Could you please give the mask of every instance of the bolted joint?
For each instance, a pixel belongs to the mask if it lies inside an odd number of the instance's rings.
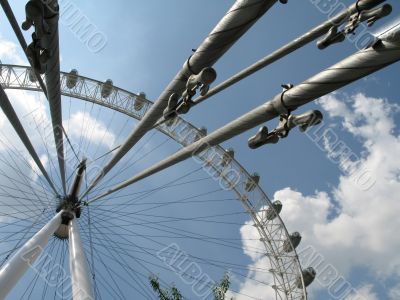
[[[79,165],[77,169],[76,176],[71,186],[69,193],[67,197],[71,203],[76,204],[74,205],[78,204],[79,194],[80,190],[84,177],[84,173],[86,169],[86,163],[87,159],[83,158]]]
[[[63,213],[62,211],[61,217],[61,221],[62,219],[61,224],[64,225],[69,225],[69,223],[73,218],[74,220],[74,214],[72,212],[68,211],[64,211]]]
[[[200,90],[200,95],[205,96],[209,90],[211,84],[216,80],[217,74],[215,70],[211,67],[205,67],[197,74],[192,74],[188,79],[186,83],[186,89],[181,96],[184,101],[191,101],[194,95],[196,94],[197,90]]]
[[[61,223],[60,225],[54,233],[54,236],[59,239],[64,240],[68,239],[69,237],[68,231],[70,223],[75,217],[74,212],[69,210],[64,210],[61,214]]]
[[[281,114],[279,120],[279,124],[273,131],[269,132],[266,126],[261,127],[257,133],[253,136],[249,138],[248,142],[248,146],[252,149],[258,148],[266,144],[274,144],[278,143],[280,139],[288,137],[290,131],[295,127],[299,127],[300,132],[306,132],[309,127],[318,125],[322,122],[323,116],[321,112],[317,110],[311,110],[300,115],[286,114]]]
[[[279,137],[277,135],[269,133],[267,126],[262,126],[255,135],[249,138],[248,142],[248,146],[252,149],[256,149],[266,144],[275,144],[279,141]]]
[[[176,110],[178,103],[179,99],[179,95],[175,93],[172,93],[169,98],[167,107],[164,109],[163,114],[164,119],[167,120],[171,119],[176,117],[177,113],[176,114]]]
[[[34,69],[36,71],[40,74],[44,74],[45,72],[45,66],[44,62],[46,61],[45,56],[42,56],[42,50],[39,45],[37,41],[38,40],[33,39],[35,40],[30,44],[28,46],[26,50],[28,58],[28,59],[30,63]]]
[[[194,102],[191,100],[187,100],[189,101],[181,101],[177,107],[176,109],[176,113],[179,115],[188,113],[191,108],[192,107]]]
[[[347,33],[353,33],[355,29],[359,26],[360,23],[365,22],[366,22],[369,27],[371,26],[377,21],[389,15],[392,11],[392,5],[388,4],[383,5],[383,6],[367,10],[363,10],[358,14],[352,16],[348,25],[346,26],[345,31]]]
[[[336,26],[332,26],[324,37],[317,42],[317,47],[321,50],[325,49],[333,44],[343,42],[347,34],[354,34],[356,30],[360,25],[361,23],[366,22],[369,27],[373,25],[377,21],[389,15],[392,11],[392,6],[388,4],[383,5],[379,7],[373,8],[373,6],[378,4],[375,2],[384,2],[382,1],[372,1],[370,2],[361,3],[358,7],[358,11],[350,16],[347,20],[343,22],[345,25],[340,24]],[[338,27],[341,26],[341,29]]]
[[[57,213],[64,210],[65,212],[69,212],[75,215],[77,217],[75,218],[80,218],[81,212],[81,204],[80,202],[72,201],[70,197],[66,197],[64,198],[63,198],[57,207],[56,211]]]
[[[333,44],[343,42],[345,39],[345,33],[340,31],[341,32],[338,32],[338,28],[336,26],[332,26],[328,32],[325,37],[318,41],[317,44],[318,49],[322,50],[328,47]]]
[[[26,19],[22,24],[22,29],[26,31],[27,30],[28,30],[33,26],[35,26],[35,28],[40,34],[40,36],[42,36],[49,31],[48,25],[44,22],[45,9],[43,3],[39,1],[32,0],[27,3],[25,7]]]

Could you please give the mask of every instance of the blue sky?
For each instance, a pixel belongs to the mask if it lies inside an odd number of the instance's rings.
[[[400,257],[394,251],[400,242],[395,234],[399,224],[391,213],[400,206],[391,207],[394,195],[400,191],[399,162],[396,152],[399,147],[399,99],[397,87],[400,83],[399,65],[395,64],[301,109],[317,108],[324,112],[324,126],[331,129],[358,155],[360,168],[364,165],[380,180],[368,193],[358,191],[355,182],[329,159],[330,145],[321,141],[318,147],[309,137],[294,130],[289,137],[276,145],[250,150],[247,146],[247,140],[258,128],[236,137],[222,146],[235,148],[237,160],[250,172],[256,171],[261,175],[260,185],[271,198],[280,199],[284,203],[283,218],[290,231],[300,230],[304,245],[311,245],[324,256],[326,264],[331,264],[367,299],[400,299]],[[155,100],[191,53],[191,48],[196,48],[229,8],[234,1],[193,0],[147,1],[84,1],[62,1],[74,5],[108,38],[105,47],[98,52],[92,52],[77,36],[73,29],[61,19],[61,69],[67,71],[75,67],[82,75],[102,80],[111,78],[115,85],[134,92],[144,91],[149,100]],[[321,51],[312,43],[194,108],[185,118],[197,126],[206,126],[209,133],[265,101],[279,92],[283,83],[298,83],[358,50],[353,42],[346,41]],[[218,72],[217,82],[221,81],[322,22],[328,18],[310,1],[289,1],[288,5],[276,4],[214,67]],[[237,228],[231,233],[228,228],[216,228],[209,224],[188,224],[194,232],[202,225],[202,230],[236,238],[245,237],[251,232]],[[154,181],[192,170],[194,163],[186,162],[163,174],[136,186],[138,190],[155,186]],[[109,115],[102,118],[103,125],[111,123],[111,131],[128,133],[135,123],[121,118],[116,120]],[[132,170],[136,172],[177,150],[173,144],[159,150]],[[312,299],[334,299],[326,286],[317,281],[309,292]],[[400,5],[397,1],[387,1],[394,7],[391,16],[377,23],[371,30],[376,30],[399,19]],[[248,299],[243,296],[251,291],[251,286],[240,280],[234,282],[235,291],[242,291],[236,299]],[[2,41],[17,42],[8,24],[4,21],[0,32]],[[25,1],[16,0],[11,2],[18,20],[23,20],[23,6]],[[245,255],[229,254],[230,258],[240,260],[241,264],[257,265],[257,261]],[[239,204],[233,204],[228,208],[216,205],[215,211],[239,211]],[[200,191],[211,191],[210,183],[204,182],[194,187]],[[86,106],[73,102],[73,112],[86,111]],[[209,248],[210,256],[219,257],[221,250]],[[155,137],[153,147],[164,140],[161,135]],[[360,201],[365,194],[365,201],[377,201],[376,206]],[[190,242],[182,241],[182,248],[190,249]],[[179,193],[188,196],[191,190],[183,188]],[[209,269],[217,278],[222,272]],[[341,0],[347,7],[354,1]],[[236,221],[245,222],[247,218],[240,216]],[[377,211],[378,203],[382,202],[382,211]],[[380,249],[385,242],[390,249]],[[271,121],[268,125],[272,129],[276,121]],[[173,208],[162,213],[175,213]],[[324,235],[333,242],[323,240]],[[170,281],[186,288],[175,280]],[[169,199],[172,194],[162,194]],[[245,246],[252,242],[243,240]],[[198,211],[207,211],[205,206]],[[217,197],[230,197],[226,194]],[[115,143],[121,140],[117,137]]]

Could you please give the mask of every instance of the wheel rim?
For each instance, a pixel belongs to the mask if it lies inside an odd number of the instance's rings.
[[[270,261],[272,274],[274,279],[274,287],[277,299],[306,299],[307,295],[302,276],[301,266],[296,251],[287,254],[283,250],[283,242],[289,238],[289,234],[279,215],[272,220],[268,220],[266,210],[273,204],[257,183],[251,192],[246,191],[246,185],[251,179],[251,175],[233,158],[227,166],[221,166],[220,160],[206,161],[209,153],[202,153],[198,159],[208,162],[205,167],[209,170],[215,171],[222,182],[229,186],[253,220]],[[68,73],[61,73],[61,92],[65,96],[87,101],[113,110],[140,121],[152,104],[149,100],[144,100],[143,106],[139,110],[135,110],[134,101],[138,95],[113,86],[110,96],[104,98],[101,94],[102,82],[81,76],[77,76],[77,84],[70,89],[67,84]],[[15,89],[33,91],[40,91],[38,84],[30,79],[30,68],[21,66],[9,65],[1,65],[1,84],[6,89]],[[202,134],[197,128],[181,118],[177,119],[171,126],[161,125],[158,130],[183,146],[191,143]],[[232,185],[231,178],[227,177],[226,167],[240,175],[236,184]],[[208,151],[216,152],[218,157],[223,157],[226,152],[223,148],[217,146]],[[296,288],[296,280],[301,277],[301,288]]]

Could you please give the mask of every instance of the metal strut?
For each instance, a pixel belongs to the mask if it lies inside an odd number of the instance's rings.
[[[56,195],[58,195],[58,192],[56,188],[50,178],[42,163],[29,138],[21,123],[6,94],[2,87],[0,85],[0,104],[1,108],[8,119],[12,125],[14,129],[30,154],[32,158],[43,175]]]
[[[47,100],[48,100],[48,95],[46,86],[42,78],[40,73],[35,69],[31,60],[29,59],[28,46],[27,44],[13,12],[7,0],[0,0],[0,3],[18,40],[20,45],[24,52],[31,67],[35,77],[37,80]],[[67,141],[71,148],[74,153],[76,152],[73,147],[63,126],[62,125],[62,130],[67,139]]]
[[[288,110],[292,111],[305,104],[379,70],[400,60],[400,26],[396,26],[390,31],[386,32],[384,36],[378,36],[379,42],[365,49],[359,51],[338,63],[309,79],[285,92],[282,98],[282,93],[280,93],[271,100],[233,121],[186,147],[180,150],[171,156],[157,163],[129,179],[115,186],[111,189],[88,202],[89,204],[143,179],[178,163],[211,147],[219,144],[252,128],[277,117],[282,114],[286,114]]]
[[[40,255],[47,244],[50,238],[61,224],[62,218],[62,212],[60,212],[55,216],[37,233],[20,248],[14,255],[3,267],[0,271],[0,299],[4,299],[26,272],[33,264]]]
[[[338,32],[338,26],[342,25],[351,20],[358,26],[360,23],[373,18],[374,22],[366,21],[371,27],[375,21],[388,15],[391,11],[391,6],[388,4],[374,10],[374,8],[387,0],[358,0],[358,1],[325,22],[304,34],[294,39],[289,43],[258,61],[250,66],[242,70],[228,79],[208,91],[205,95],[201,95],[195,99],[190,101],[183,101],[172,110],[168,102],[169,114],[164,114],[163,118],[159,120],[152,128],[156,127],[166,122],[171,118],[179,114],[185,114],[193,107],[242,80],[293,52],[298,49],[327,34],[321,41],[318,41],[317,45],[322,49],[334,43],[344,41],[345,35],[351,32]],[[354,17],[362,14],[362,16],[356,18]],[[353,32],[357,28],[353,27]],[[322,43],[325,46],[321,48]]]
[[[325,37],[318,41],[317,44],[318,48],[322,50],[336,43],[343,42],[348,34],[354,34],[359,25],[365,21],[370,28],[375,22],[389,15],[392,11],[392,5],[386,4],[380,7],[370,8],[364,5],[366,1],[358,0],[356,4],[356,11],[348,17],[348,19],[340,23],[334,23],[328,32]],[[340,25],[343,28],[339,29]]]
[[[9,21],[10,25],[11,25],[16,36],[29,62],[31,63],[28,56],[28,51],[27,53],[28,46],[25,40],[21,30],[10,6],[7,0],[0,0],[0,3]],[[36,78],[38,81],[41,88],[43,92],[46,96],[47,98],[47,89],[41,77],[39,72],[34,68],[32,64],[31,65],[31,66]]]
[[[55,233],[56,237],[69,240],[69,261],[72,286],[73,300],[95,300],[90,273],[79,230],[79,227],[77,219],[80,218],[81,210],[81,204],[79,201],[79,194],[82,183],[85,177],[84,173],[86,169],[86,158],[84,158],[79,165],[73,183],[72,183],[68,194],[62,201],[56,211],[63,211],[63,215],[62,223],[59,228]]]
[[[62,209],[67,209],[70,213],[71,217],[68,223],[69,257],[72,286],[73,300],[95,300],[94,296],[89,268],[87,262],[79,230],[79,225],[77,220],[80,216],[81,211],[79,199],[80,188],[85,177],[84,173],[86,169],[86,158],[83,158],[77,169],[76,176],[71,186]]]
[[[186,88],[186,85],[190,76],[199,74],[205,67],[212,67],[244,33],[254,25],[278,0],[237,0],[213,30],[192,55],[190,59],[190,71],[186,63],[171,82],[165,89],[133,131],[107,164],[99,173],[83,196],[90,192],[95,186],[125,155],[148,131],[152,129],[157,120],[162,116],[165,109],[172,94],[177,94],[179,99]]]
[[[75,217],[69,222],[69,255],[70,269],[72,288],[72,296],[73,300],[95,300],[93,286],[90,274],[90,272],[83,246],[79,230],[79,226]]]
[[[44,2],[40,0],[30,0],[26,5],[25,9],[26,13],[26,19],[22,25],[23,30],[29,30],[33,25],[34,29],[32,36],[32,43],[28,45],[27,52],[29,61],[36,71],[41,74],[45,73],[46,78],[47,94],[49,102],[51,119],[52,119],[53,133],[56,146],[57,154],[61,177],[62,187],[65,195],[66,193],[66,186],[63,137],[62,114],[60,79],[59,33],[58,27],[59,17],[59,8],[57,0],[52,0]]]
[[[86,170],[86,165],[87,159],[83,158],[77,169],[76,175],[68,193],[62,200],[57,208],[57,212],[63,210],[69,211],[73,213],[76,218],[80,218],[81,210],[81,203],[79,200],[79,195],[81,186],[84,179],[85,178],[84,173]]]
[[[334,25],[343,24],[351,16],[358,12],[360,12],[372,9],[377,6],[386,1],[387,0],[358,0],[358,1],[327,21],[296,38],[292,41],[248,67],[242,70],[228,79],[214,87],[206,95],[195,98],[191,105],[192,107],[197,105],[231,86],[273,63],[295,51],[326,34],[331,30],[334,30]],[[157,125],[163,124],[166,120],[160,120]]]

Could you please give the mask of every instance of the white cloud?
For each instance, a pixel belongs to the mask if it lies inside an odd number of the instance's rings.
[[[50,138],[47,142],[52,145],[52,135],[44,128],[51,128],[48,114],[45,102],[33,92],[29,92],[17,90],[6,90],[9,99],[32,143],[34,145],[38,148],[39,145],[43,145],[42,137],[38,134],[39,130],[43,137]],[[13,142],[14,147],[21,148],[21,144],[16,136],[15,132],[2,110],[0,110],[0,126],[1,134],[7,139]],[[4,147],[0,145],[0,149],[4,149]]]
[[[317,191],[312,195],[305,195],[290,188],[286,188],[275,193],[273,199],[282,201],[283,205],[281,216],[290,231],[298,231],[303,235],[302,248],[311,244],[322,256],[326,264],[331,264],[346,278],[354,267],[359,266],[367,268],[377,279],[394,278],[400,279],[400,240],[398,236],[400,203],[399,199],[400,191],[400,138],[395,132],[394,114],[399,111],[399,106],[382,99],[367,97],[361,93],[348,98],[344,102],[337,94],[323,97],[320,103],[322,107],[330,117],[340,120],[343,129],[352,135],[363,146],[363,151],[357,154],[357,160],[352,162],[353,169],[351,174],[344,174],[340,176],[338,185],[328,192]],[[364,170],[369,170],[374,177],[373,184],[366,189],[354,176]],[[378,298],[371,291],[373,286],[365,286],[359,290],[366,300]],[[248,226],[241,229],[242,237],[247,239],[257,232]],[[244,239],[244,250],[253,260],[255,265],[260,260],[245,249],[254,246]],[[335,145],[325,143],[325,150],[331,155]],[[251,292],[246,281],[242,286],[241,292]],[[339,156],[340,164],[345,164],[348,158]],[[314,282],[313,289],[327,288]],[[262,294],[250,293],[256,297]],[[349,297],[348,300],[359,298]],[[391,293],[397,293],[394,288]]]
[[[39,178],[39,176],[41,173],[40,169],[38,167],[35,162],[31,157],[29,160],[29,164],[31,168],[31,176],[32,180],[37,181]],[[44,168],[47,169],[48,169],[48,157],[47,155],[43,155],[40,157],[40,161],[41,161]]]
[[[97,120],[88,114],[81,111],[75,113],[71,116],[69,120],[64,120],[64,124],[65,123],[69,122],[69,131],[70,135],[76,138],[80,138],[83,132],[84,134],[84,139],[93,143],[98,144],[102,144],[110,149],[114,146],[116,138],[112,131],[108,128],[101,122]]]
[[[388,294],[390,299],[392,300],[396,300],[400,299],[400,284],[399,284],[395,286],[390,289]]]
[[[5,91],[13,105],[14,109],[19,116],[21,121],[28,120],[34,118],[46,122],[50,122],[47,111],[47,100],[45,103],[44,97],[39,97],[37,92],[28,92],[26,91],[9,89]]]
[[[4,64],[5,63],[18,64],[22,65],[26,64],[24,59],[19,55],[19,52],[20,46],[16,44],[13,42],[0,38],[0,56]]]
[[[236,300],[245,299],[251,299],[247,296],[249,296],[253,299],[272,300],[276,299],[275,296],[275,292],[272,288],[266,288],[266,284],[271,286],[274,282],[272,274],[268,272],[269,261],[268,257],[264,256],[256,260],[251,266],[252,270],[248,274],[245,282],[240,284],[240,289],[239,293],[235,293],[231,291],[227,292],[226,299],[231,299],[232,297]],[[236,277],[231,274],[231,282],[240,282],[241,278]]]
[[[345,300],[379,300],[378,296],[372,291],[373,287],[372,285],[366,285],[358,289],[347,297],[346,296]]]

